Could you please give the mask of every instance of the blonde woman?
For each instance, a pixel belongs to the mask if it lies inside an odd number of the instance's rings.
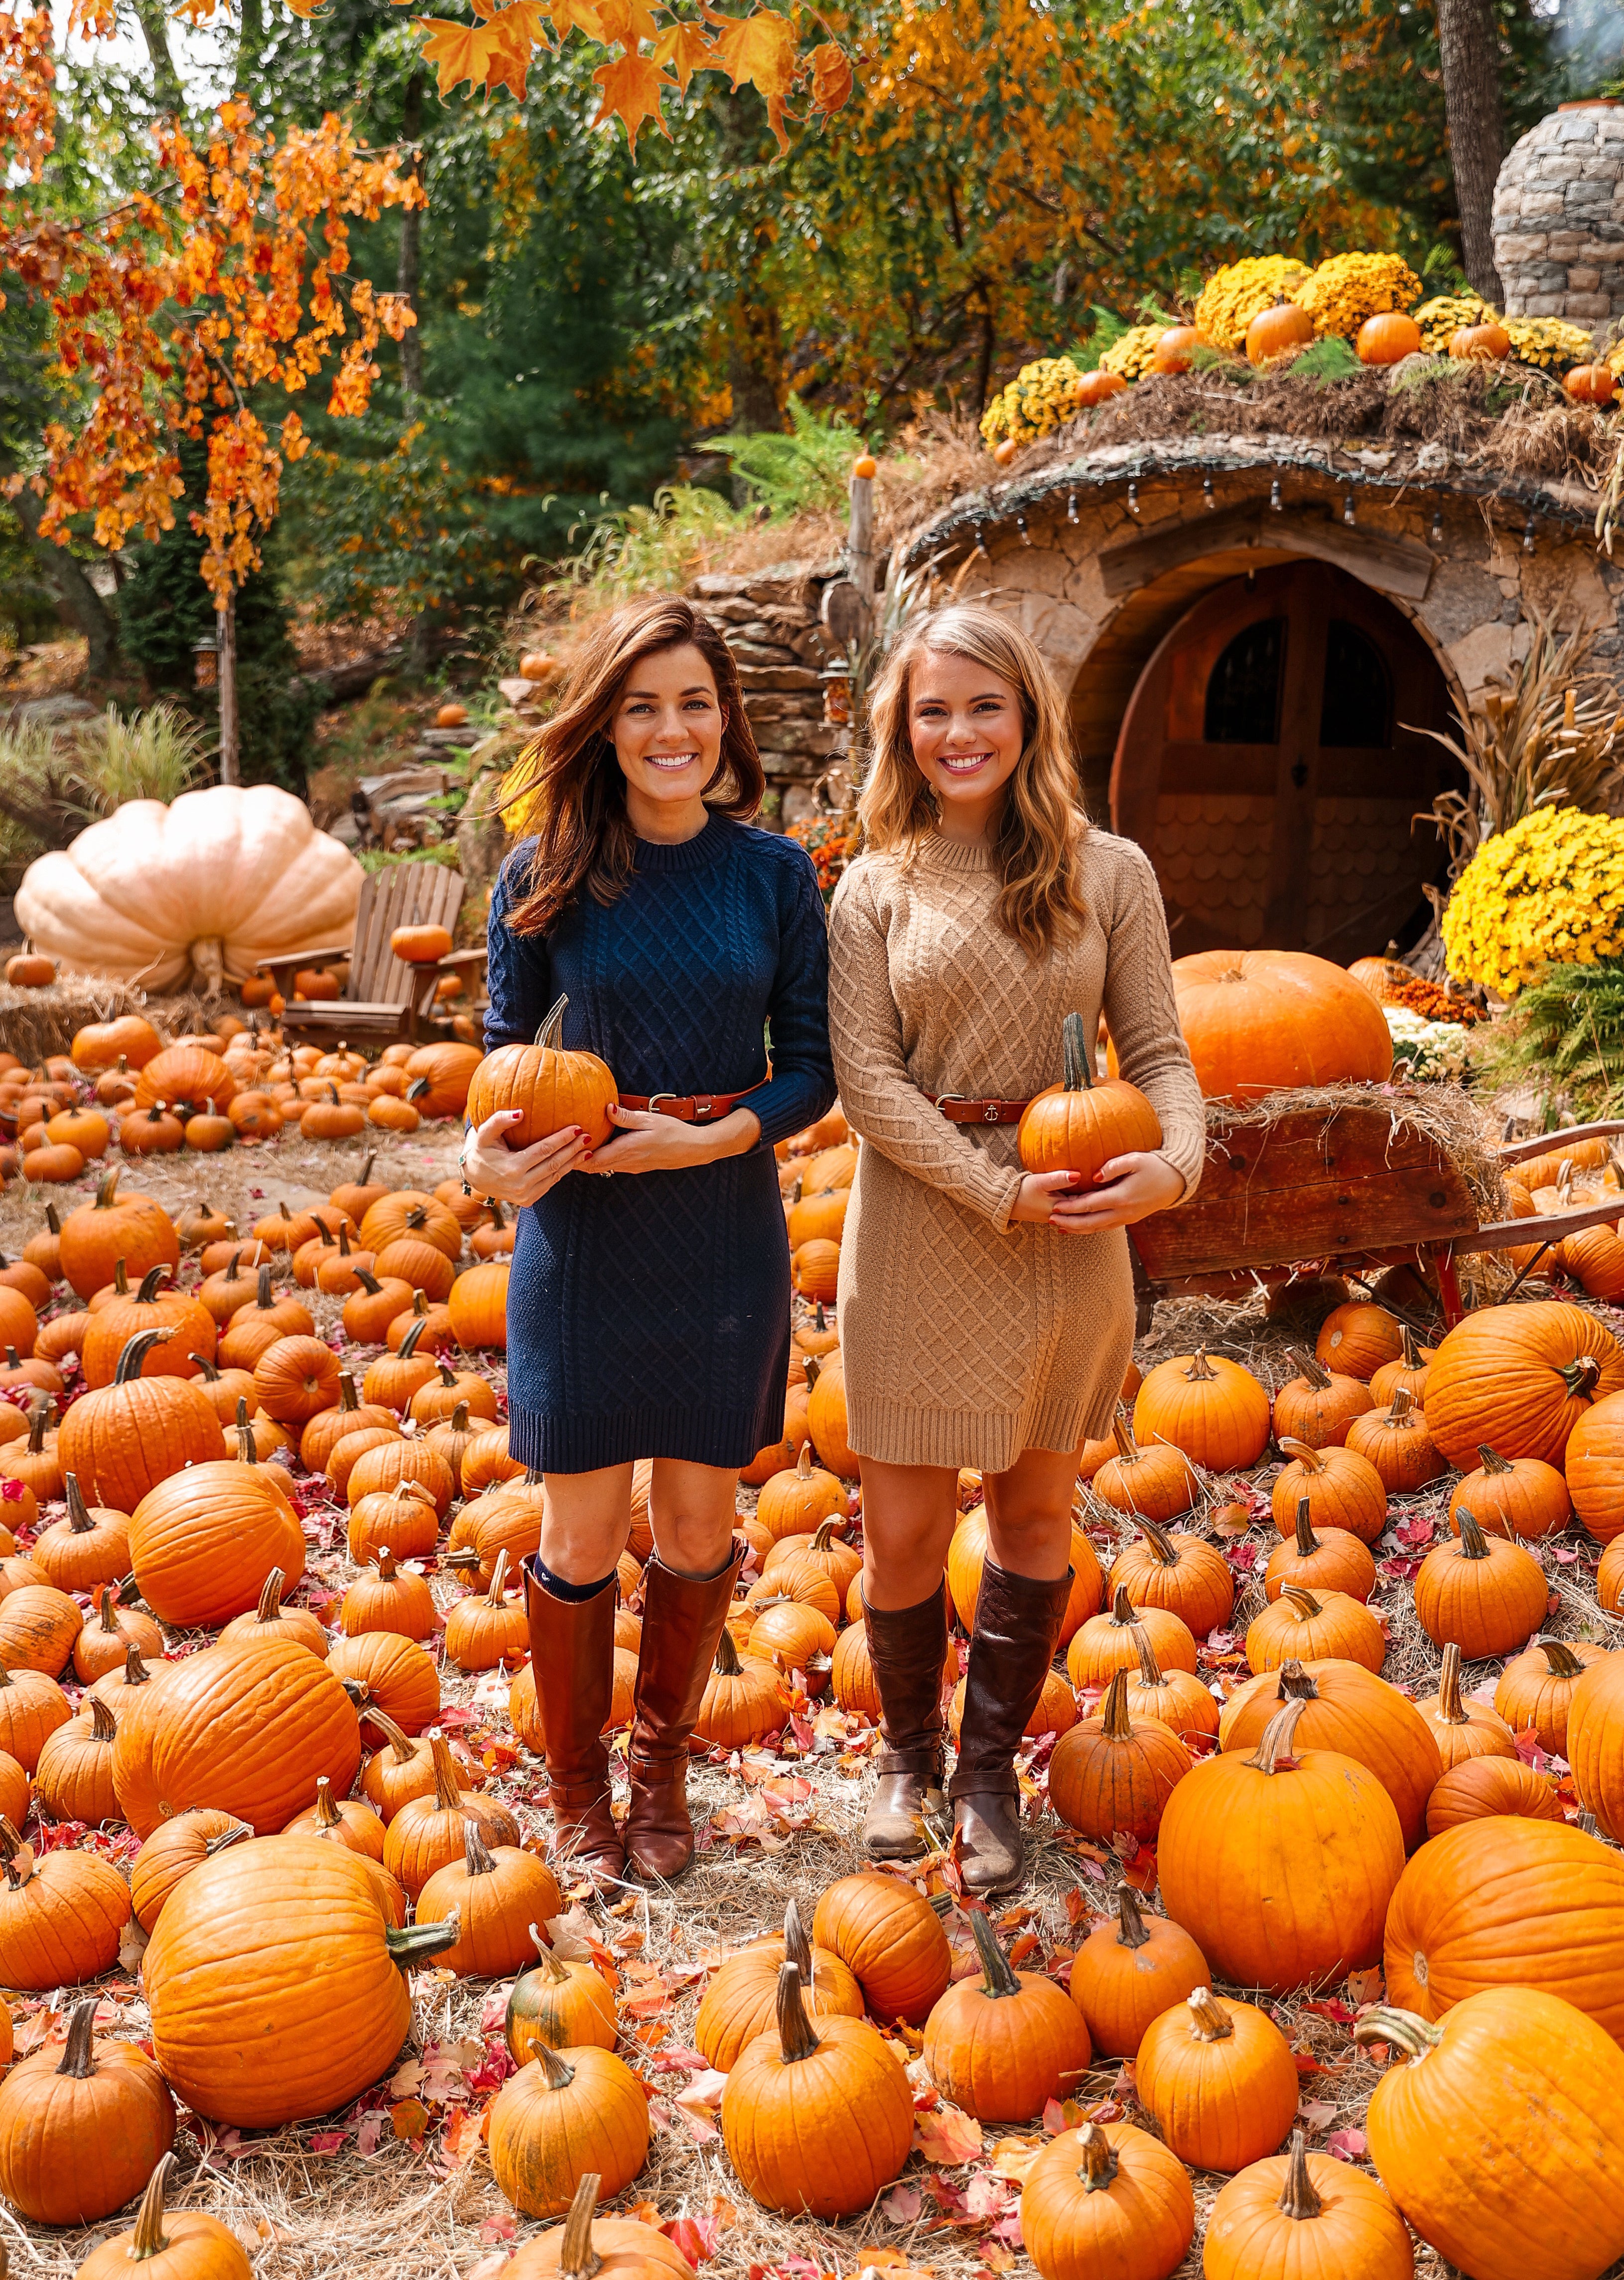
[[[1013,622],[982,607],[961,605],[931,617],[893,651],[874,696],[874,756],[860,804],[864,852],[843,877],[832,913],[829,1028],[843,1106],[864,1143],[843,1243],[839,1299],[850,1443],[862,1460],[865,1621],[882,1705],[885,1748],[864,1835],[873,1854],[904,1858],[923,1849],[922,1815],[945,1809],[940,1679],[947,1643],[943,1577],[962,1466],[982,1472],[989,1531],[951,1797],[966,1887],[985,1896],[1015,1889],[1025,1873],[1014,1754],[1056,1651],[1068,1592],[1070,1514],[1078,1443],[1104,1431],[1131,1353],[1135,1307],[1125,1228],[1193,1191],[1204,1153],[1203,1105],[1176,1016],[1164,911],[1148,859],[1132,843],[1090,828],[1081,807],[1064,705],[1042,655]],[[1091,1036],[1104,1011],[1124,1075],[1148,1094],[1162,1125],[1161,1150],[1115,1158],[1086,1189],[1074,1174],[1023,1175],[1015,1129],[1023,1104],[1062,1076],[1062,1019],[1074,1010]]]

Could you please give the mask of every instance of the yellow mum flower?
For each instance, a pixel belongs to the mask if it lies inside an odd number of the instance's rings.
[[[1420,299],[1423,289],[1420,281],[1399,255],[1351,251],[1323,261],[1289,297],[1311,314],[1318,336],[1337,335],[1351,341],[1368,317],[1390,311],[1409,311]]]
[[[1431,354],[1447,353],[1450,340],[1457,330],[1497,320],[1497,312],[1474,293],[1440,296],[1431,298],[1412,312],[1421,333],[1423,348]]]
[[[1130,381],[1136,381],[1149,367],[1151,357],[1166,327],[1156,324],[1131,327],[1099,359],[1099,368],[1117,373]]]
[[[980,431],[989,446],[1006,437],[1024,445],[1052,432],[1076,413],[1083,374],[1071,358],[1042,358],[1024,366],[989,404],[980,423]]]
[[[1597,957],[1624,955],[1624,820],[1551,807],[1540,809],[1482,843],[1458,880],[1442,920],[1447,968],[1459,980],[1478,982],[1501,998],[1511,998],[1551,962],[1593,963]]]
[[[1289,298],[1312,273],[1306,266],[1291,257],[1272,256],[1245,258],[1220,269],[1205,288],[1194,309],[1194,325],[1215,348],[1229,353],[1242,348],[1251,319],[1282,298]]]
[[[1574,365],[1590,361],[1593,354],[1591,334],[1584,327],[1555,317],[1505,320],[1515,358],[1541,370],[1563,373]]]

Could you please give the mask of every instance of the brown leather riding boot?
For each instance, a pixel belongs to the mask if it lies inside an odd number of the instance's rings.
[[[875,1610],[864,1600],[864,1620],[873,1669],[881,1704],[881,1730],[885,1747],[878,1760],[878,1778],[865,1819],[863,1842],[869,1854],[884,1859],[912,1859],[931,1848],[924,1818],[946,1815],[944,1729],[942,1711],[943,1675],[948,1645],[946,1599],[941,1588],[910,1608]]]
[[[527,1558],[522,1569],[537,1704],[543,1732],[557,1860],[566,1873],[619,1879],[625,1876],[625,1851],[611,1810],[610,1745],[604,1730],[609,1720],[612,1696],[614,1621],[618,1597],[612,1575],[589,1599],[563,1600],[547,1589]]]
[[[1024,1876],[1024,1845],[1020,1829],[1020,1798],[1013,1759],[1054,1659],[1071,1586],[1072,1574],[1047,1582],[1004,1572],[989,1557],[983,1566],[967,1668],[959,1756],[949,1789],[960,1836],[960,1866],[966,1890],[981,1898],[1017,1890]]]
[[[714,1576],[696,1578],[677,1574],[651,1554],[644,1569],[642,1629],[629,1759],[631,1799],[624,1831],[628,1867],[643,1877],[673,1882],[691,1866],[696,1840],[684,1795],[689,1745],[740,1568],[748,1554],[749,1544],[735,1537],[729,1562]]]

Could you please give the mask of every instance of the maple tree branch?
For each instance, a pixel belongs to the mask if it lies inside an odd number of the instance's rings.
[[[1017,194],[1045,213],[1066,220],[1072,227],[1096,243],[1114,259],[1127,265],[1130,257],[1096,227],[1081,219],[1069,215],[1061,201],[1045,196],[1024,182],[1016,180],[1012,185]]]
[[[6,500],[22,527],[34,558],[64,607],[87,639],[87,667],[92,678],[105,678],[112,671],[119,649],[118,621],[96,589],[87,572],[68,549],[38,535],[42,511],[39,498],[24,484]],[[18,463],[12,452],[0,449],[0,474],[18,474]],[[26,820],[13,812],[15,820]]]
[[[144,38],[153,71],[154,90],[160,110],[178,118],[183,115],[185,107],[184,94],[168,43],[168,11],[164,0],[134,0],[135,12]]]

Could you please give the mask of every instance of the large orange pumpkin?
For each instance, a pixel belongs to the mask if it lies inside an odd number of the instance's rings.
[[[1562,1461],[1572,1506],[1590,1535],[1601,1543],[1609,1544],[1624,1530],[1624,1394],[1612,1392],[1594,1401],[1577,1419],[1569,1436]]]
[[[1392,1039],[1380,1006],[1343,968],[1307,953],[1280,951],[1212,951],[1190,953],[1173,964],[1179,1018],[1204,1096],[1244,1101],[1279,1089],[1351,1081],[1384,1082],[1392,1070]]]
[[[136,1333],[125,1345],[112,1384],[84,1394],[67,1408],[59,1431],[57,1455],[64,1473],[73,1471],[93,1501],[132,1514],[150,1489],[187,1466],[202,1463],[219,1455],[221,1429],[213,1406],[194,1380],[168,1376],[147,1379],[138,1375],[147,1350],[166,1336],[162,1328]]]
[[[889,2020],[900,2016],[921,2024],[950,1981],[951,1955],[939,1916],[913,1885],[878,1872],[863,1872],[836,1880],[819,1899],[812,1929],[813,1944],[835,1954],[858,1979],[874,2016]]]
[[[1624,1390],[1624,1353],[1609,1330],[1588,1310],[1570,1303],[1530,1302],[1486,1307],[1469,1314],[1445,1335],[1429,1367],[1427,1411],[1428,1427],[1437,1447],[1458,1469],[1471,1470],[1480,1444],[1489,1444],[1504,1458],[1535,1457],[1560,1468],[1569,1437],[1595,1403]]]
[[[1215,1471],[1242,1470],[1255,1463],[1266,1445],[1272,1426],[1269,1398],[1259,1382],[1240,1364],[1198,1348],[1193,1354],[1176,1356],[1156,1366],[1143,1380],[1134,1402],[1134,1435],[1142,1444],[1169,1444],[1197,1464]]]
[[[1330,1657],[1305,1662],[1292,1660],[1238,1687],[1223,1708],[1219,1730],[1220,1747],[1227,1752],[1256,1746],[1270,1720],[1287,1701],[1301,1698],[1305,1706],[1297,1732],[1300,1746],[1325,1748],[1351,1758],[1376,1775],[1394,1804],[1407,1847],[1417,1845],[1424,1836],[1428,1799],[1444,1769],[1439,1747],[1419,1712],[1398,1690],[1358,1663]]]
[[[1382,1958],[1389,1999],[1434,2022],[1471,1994],[1528,1985],[1560,1997],[1595,2020],[1618,2042],[1624,2042],[1624,1977],[1617,1964],[1624,1947],[1624,1859],[1597,1838],[1566,1823],[1499,1816],[1466,1822],[1424,1844],[1407,1866],[1391,1898]]]
[[[149,1197],[118,1193],[122,1167],[115,1167],[99,1182],[94,1200],[68,1214],[63,1221],[60,1238],[61,1272],[80,1298],[87,1299],[112,1281],[118,1259],[124,1259],[127,1274],[139,1280],[156,1265],[179,1267],[180,1245],[174,1225],[160,1205]]]
[[[271,1467],[219,1459],[178,1471],[141,1499],[129,1521],[131,1562],[143,1598],[160,1621],[181,1627],[214,1627],[254,1607],[271,1569],[278,1569],[289,1589],[304,1572],[304,1544],[301,1526]]]
[[[1582,1806],[1594,1814],[1603,1833],[1617,1841],[1624,1831],[1624,1653],[1614,1652],[1595,1660],[1575,1683],[1568,1706],[1566,1752],[1571,1764],[1574,1789]]]
[[[1377,1960],[1389,1899],[1404,1870],[1404,1838],[1396,1807],[1377,1777],[1351,1758],[1332,1750],[1294,1750],[1293,1737],[1306,1705],[1294,1700],[1275,1713],[1251,1756],[1225,1752],[1194,1767],[1169,1797],[1157,1842],[1160,1889],[1168,1914],[1189,1932],[1223,1977],[1237,1984],[1285,1991],[1308,1982],[1336,1981]]]

